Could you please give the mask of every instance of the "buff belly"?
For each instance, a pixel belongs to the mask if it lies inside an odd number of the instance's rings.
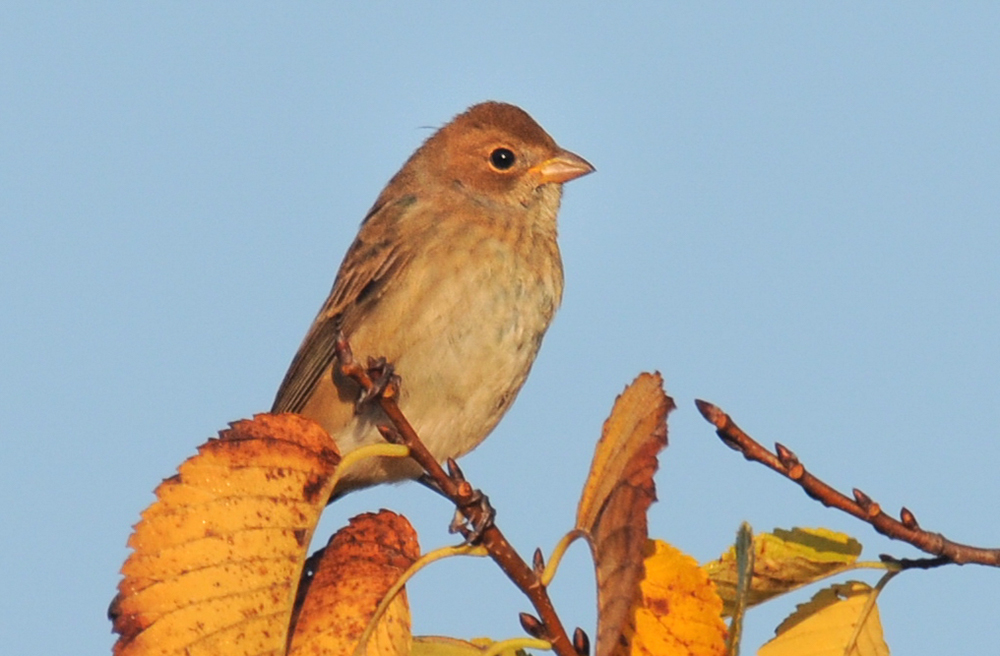
[[[400,406],[420,437],[438,460],[464,455],[485,439],[509,407],[526,378],[558,304],[561,292],[561,272],[557,259],[538,276],[539,267],[510,251],[504,244],[481,241],[470,245],[470,256],[476,258],[477,266],[445,272],[431,262],[414,262],[403,281],[387,291],[362,323],[347,336],[357,360],[363,364],[370,357],[386,357],[402,380]],[[370,406],[356,414],[354,407],[357,389],[351,381],[337,380],[328,372],[302,413],[320,422],[330,432],[343,453],[384,440],[374,426],[387,422],[376,407]],[[375,458],[363,461],[344,474],[335,495],[382,482],[414,478],[422,472],[410,459]],[[550,249],[528,249],[528,256],[549,257]],[[385,335],[384,326],[406,326],[399,334]]]

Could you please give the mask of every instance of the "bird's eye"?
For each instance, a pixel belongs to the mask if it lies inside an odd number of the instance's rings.
[[[492,151],[490,155],[490,160],[491,164],[495,169],[503,171],[509,169],[514,165],[516,158],[514,154],[510,149],[501,147]]]

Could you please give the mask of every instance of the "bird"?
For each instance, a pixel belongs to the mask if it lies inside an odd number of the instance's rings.
[[[342,334],[358,362],[384,357],[401,380],[397,404],[438,462],[468,454],[490,434],[522,388],[562,298],[564,277],[557,237],[557,217],[564,183],[596,170],[587,160],[563,148],[524,110],[511,104],[487,101],[472,106],[428,137],[384,187],[364,219],[341,264],[331,290],[298,349],[277,392],[271,413],[295,412],[318,423],[331,435],[342,455],[363,446],[384,441],[376,426],[387,421],[377,404],[358,404],[361,388],[338,371],[336,341]],[[412,459],[379,456],[360,460],[341,475],[330,499],[377,484],[421,478],[422,470]]]

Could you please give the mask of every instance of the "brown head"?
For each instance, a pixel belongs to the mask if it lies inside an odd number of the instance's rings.
[[[427,188],[449,189],[466,194],[485,204],[529,205],[539,188],[546,184],[558,185],[593,171],[594,167],[577,155],[561,148],[525,111],[513,105],[497,102],[485,102],[473,106],[436,132],[412,156],[383,192],[408,193]]]

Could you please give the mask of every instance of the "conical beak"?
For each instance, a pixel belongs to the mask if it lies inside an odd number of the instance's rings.
[[[594,167],[583,158],[571,152],[563,150],[553,157],[533,167],[529,171],[534,174],[544,183],[564,183],[595,171]]]

